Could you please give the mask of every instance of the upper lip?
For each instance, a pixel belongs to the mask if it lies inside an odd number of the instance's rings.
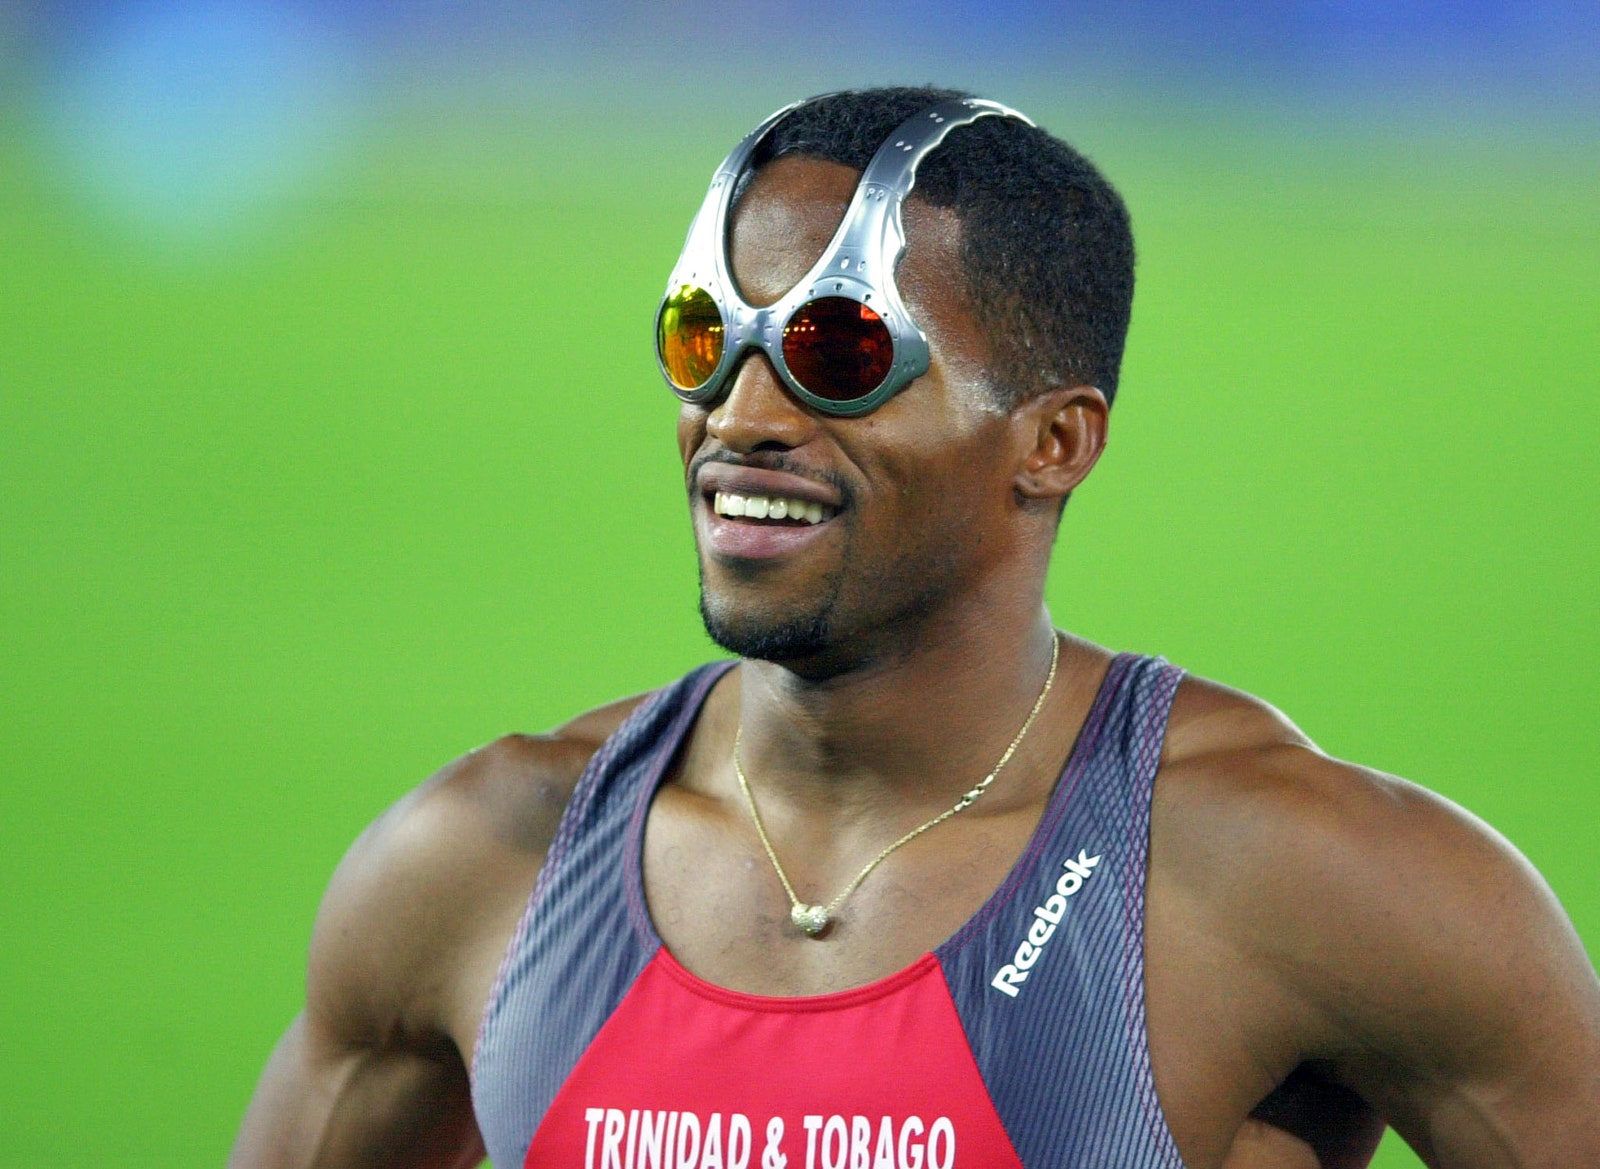
[[[837,511],[842,503],[840,492],[830,485],[795,474],[719,462],[703,464],[696,476],[698,490],[707,495],[723,492],[747,496],[763,496],[793,498],[817,503]]]

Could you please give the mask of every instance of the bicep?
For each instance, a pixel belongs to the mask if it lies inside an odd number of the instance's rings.
[[[1540,877],[1504,844],[1504,856],[1485,859],[1485,867],[1500,886],[1498,897],[1474,882],[1477,897],[1446,896],[1457,923],[1439,933],[1457,944],[1450,951],[1417,942],[1425,961],[1405,964],[1433,968],[1409,995],[1410,1018],[1391,1031],[1396,1046],[1388,1053],[1399,1073],[1391,1123],[1410,1143],[1443,1169],[1600,1165],[1600,983],[1568,919]],[[1413,937],[1428,928],[1417,921]]]
[[[485,1155],[472,1112],[466,1060],[500,955],[525,903],[575,775],[588,755],[571,743],[508,738],[457,761],[390,809],[350,849],[330,882],[313,931],[307,974],[307,1006],[274,1051],[242,1126],[231,1163],[239,1169],[306,1169],[313,1166],[471,1167]]]
[[[1472,815],[1412,785],[1386,780],[1379,786],[1383,816],[1345,825],[1358,829],[1326,887],[1336,891],[1315,914],[1325,929],[1348,944],[1342,955],[1331,958],[1320,998],[1324,1008],[1344,1021],[1352,1046],[1342,1061],[1350,1084],[1381,1109],[1403,1137],[1442,1169],[1600,1164],[1600,983],[1567,917],[1545,882],[1509,843]]]
[[[457,1048],[440,1016],[436,968],[450,968],[457,946],[444,905],[452,892],[449,844],[461,819],[456,803],[425,787],[396,805],[361,836],[340,863],[320,907],[312,935],[307,974],[307,1005],[273,1051],[242,1126],[231,1163],[239,1169],[307,1169],[325,1167],[475,1165],[483,1155],[472,1117],[467,1075]]]
[[[304,1013],[295,1020],[273,1052],[247,1112],[229,1162],[230,1169],[311,1169],[315,1167],[471,1167],[483,1160],[483,1148],[473,1117],[466,1071],[453,1053],[436,1058],[410,1051],[350,1043]]]

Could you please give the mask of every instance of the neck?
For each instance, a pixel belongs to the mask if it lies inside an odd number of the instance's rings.
[[[743,761],[760,791],[845,814],[881,807],[884,802],[946,804],[992,769],[1040,695],[1050,665],[1054,629],[1041,602],[1007,619],[990,611],[982,622],[919,631],[917,638],[904,638],[893,657],[879,657],[821,679],[808,679],[778,663],[745,661],[742,672]],[[1071,641],[1061,650],[1057,687],[1067,678],[1077,661]]]

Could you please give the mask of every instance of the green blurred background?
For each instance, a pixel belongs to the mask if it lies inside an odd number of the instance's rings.
[[[0,22],[0,1166],[203,1165],[221,1161],[263,1060],[300,1001],[306,935],[322,886],[350,839],[385,806],[453,756],[507,730],[541,730],[609,697],[657,686],[716,652],[701,633],[672,423],[648,343],[654,303],[715,161],[754,120],[793,96],[848,84],[938,79],[1012,102],[1089,153],[1125,192],[1141,247],[1135,319],[1109,455],[1069,509],[1048,593],[1058,623],[1111,646],[1152,652],[1276,702],[1330,751],[1424,782],[1496,824],[1546,873],[1592,952],[1600,942],[1597,661],[1596,432],[1600,427],[1600,179],[1593,78],[1571,64],[1570,39],[1592,29],[1577,4],[1540,37],[1478,5],[1465,30],[1420,17],[1399,29],[1377,8],[1270,4],[1243,50],[1218,4],[1037,18],[1018,5],[954,6],[904,39],[866,43],[852,28],[905,18],[905,7],[688,5],[668,16],[625,2],[534,16],[489,4],[299,7],[254,3],[19,5]],[[1421,1164],[1391,1137],[1379,1166]]]

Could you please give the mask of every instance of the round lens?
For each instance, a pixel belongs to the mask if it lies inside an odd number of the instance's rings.
[[[829,401],[845,402],[863,398],[881,385],[893,364],[893,339],[879,315],[863,303],[844,297],[827,297],[807,302],[791,316],[783,331],[783,355],[792,376],[807,391]]]
[[[669,292],[658,313],[657,332],[658,354],[671,382],[680,390],[693,390],[702,386],[716,369],[723,353],[724,325],[715,301],[705,289],[688,284]]]

